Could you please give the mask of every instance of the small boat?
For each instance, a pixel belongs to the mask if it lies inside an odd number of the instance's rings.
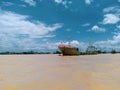
[[[76,47],[74,47],[70,45],[65,45],[59,44],[61,45],[58,45],[59,50],[61,51],[62,55],[70,55],[68,56],[76,55],[80,55],[79,49]]]
[[[95,46],[91,45],[89,45],[86,50],[86,54],[98,54],[98,50]]]

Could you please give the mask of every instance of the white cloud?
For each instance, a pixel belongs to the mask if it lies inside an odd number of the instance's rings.
[[[11,2],[10,2],[2,2],[2,5],[6,6],[10,6],[15,4]]]
[[[98,41],[94,43],[95,45],[103,49],[110,51],[112,49],[120,50],[120,33],[115,33],[117,34],[114,34],[112,39],[110,41],[110,39],[103,41]]]
[[[26,7],[26,5],[22,4],[18,4],[11,2],[1,2],[1,6],[15,6],[22,7]]]
[[[22,15],[11,12],[7,12],[7,11],[0,10],[0,47],[1,51],[4,50],[2,51],[17,50],[23,50],[34,49],[39,50],[41,48],[40,45],[41,44],[43,43],[36,43],[35,38],[39,38],[40,41],[41,39],[40,38],[48,38],[56,36],[52,33],[56,30],[62,27],[62,25],[60,24],[47,25],[47,24],[37,21],[32,22],[28,20],[29,18],[29,16]]]
[[[33,0],[20,0],[23,1],[31,6],[36,6],[36,2]]]
[[[108,14],[104,15],[103,25],[104,24],[115,24],[120,21],[120,19],[117,15],[113,14]]]
[[[90,26],[90,23],[86,23],[81,26],[85,27]]]
[[[110,13],[119,14],[120,12],[120,7],[118,6],[111,6],[113,7],[108,7],[103,9],[103,12],[106,13]]]
[[[43,23],[39,22],[34,23],[27,20],[27,18],[28,18],[30,17],[26,16],[10,12],[2,12],[4,13],[0,13],[0,22],[2,29],[0,29],[1,30],[3,31],[4,28],[4,32],[10,32],[14,31],[14,33],[24,34],[28,34],[33,36],[34,35],[44,35],[48,33],[49,32],[51,32],[57,29],[58,28],[62,27],[61,26],[60,24],[56,24],[49,26]]]
[[[85,0],[85,3],[89,5],[94,1],[92,0]]]
[[[104,18],[102,22],[102,24],[115,24],[119,22],[120,20],[120,6],[111,6],[113,7],[108,7],[103,9],[104,14],[105,12]]]
[[[64,1],[62,0],[53,0],[57,3],[62,3]]]
[[[72,42],[71,40],[71,44],[75,46],[76,46],[80,44],[77,40],[73,40]]]
[[[120,25],[115,26],[118,27],[116,28],[120,30]]]
[[[54,2],[58,4],[62,4],[65,8],[68,8],[68,5],[73,3],[71,2],[73,1],[61,0],[54,0]]]
[[[105,32],[107,30],[96,25],[94,25],[90,31],[99,32]]]

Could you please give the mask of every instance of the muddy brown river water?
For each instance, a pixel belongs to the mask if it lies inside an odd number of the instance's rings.
[[[60,56],[51,54],[47,55],[45,54],[43,55],[0,55],[0,90],[120,90],[120,54],[105,54],[95,55],[75,56]]]

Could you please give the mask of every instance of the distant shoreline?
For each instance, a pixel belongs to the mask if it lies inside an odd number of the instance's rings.
[[[23,53],[25,52],[18,53],[14,53],[10,52],[11,53],[6,53],[2,52],[4,53],[0,53],[0,55],[43,55],[48,54],[48,55],[52,54],[56,54],[60,56],[64,56],[60,53],[56,53],[46,52],[42,53],[44,52],[37,53],[39,52],[35,53],[25,53],[27,52]],[[120,54],[120,52],[115,53],[108,52],[106,53],[91,54],[88,54],[84,53],[83,55],[83,53],[79,55],[78,56],[82,55],[80,56],[89,55],[94,55],[107,54]],[[69,54],[68,56],[70,56]],[[73,54],[73,56],[74,56],[74,55]]]

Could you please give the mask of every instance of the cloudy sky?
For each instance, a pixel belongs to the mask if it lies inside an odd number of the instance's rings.
[[[28,51],[32,50],[37,51],[53,51],[57,50],[57,45],[62,41],[65,45],[69,40],[73,46],[78,46],[81,51],[85,50],[88,45],[91,44],[95,45],[98,48],[104,50],[108,50],[115,49],[119,51],[120,51],[120,0],[0,0],[0,51]]]

